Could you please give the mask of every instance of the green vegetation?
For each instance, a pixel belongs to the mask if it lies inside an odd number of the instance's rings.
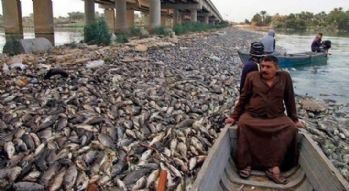
[[[129,35],[126,33],[118,33],[117,32],[115,41],[118,43],[125,43],[129,42],[128,37]]]
[[[253,25],[260,26],[271,26],[274,28],[279,30],[298,31],[304,32],[305,31],[317,31],[322,30],[320,31],[339,32],[349,32],[349,10],[346,11],[341,8],[336,8],[328,13],[322,12],[316,14],[309,12],[303,12],[295,14],[281,15],[277,14],[273,16],[269,16],[266,11],[262,11],[254,15],[251,21]],[[245,23],[249,25],[248,20],[245,20]]]
[[[109,33],[108,28],[106,22],[102,19],[98,19],[95,23],[88,25],[87,24],[84,28],[84,41],[88,44],[109,45],[111,42],[111,34]]]
[[[3,53],[5,54],[9,54],[7,55],[12,56],[20,54],[24,52],[23,48],[19,40],[14,38],[10,38],[12,39],[6,41],[6,43],[3,48]]]
[[[171,29],[164,27],[157,27],[153,29],[152,33],[157,35],[160,36],[169,36],[171,35],[173,31]]]
[[[128,33],[132,36],[141,36],[141,28],[140,27],[132,26],[130,30],[130,33]]]
[[[194,23],[190,22],[185,23],[176,25],[173,30],[178,35],[184,34],[190,32],[200,32],[207,31],[211,29],[223,28],[228,26],[229,24],[228,22],[224,21],[220,23],[215,25],[213,24],[207,24],[198,22]]]

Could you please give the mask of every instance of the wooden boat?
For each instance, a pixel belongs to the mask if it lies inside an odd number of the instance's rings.
[[[294,67],[304,66],[313,65],[320,65],[325,64],[327,63],[328,53],[322,52],[324,53],[307,52],[303,52],[305,53],[287,54],[277,54],[279,53],[273,54],[273,55],[277,57],[279,61],[279,66],[283,68]],[[251,56],[248,52],[238,51],[239,56],[241,60],[244,64],[249,60]]]
[[[249,190],[260,191],[287,190],[298,191],[340,191],[349,190],[349,185],[348,183],[326,157],[320,149],[307,133],[301,131],[298,136],[298,140],[300,145],[300,152],[299,165],[295,167],[287,172],[283,172],[283,175],[288,178],[288,183],[285,185],[276,184],[266,178],[264,172],[256,171],[252,171],[252,176],[248,179],[241,179],[238,174],[234,163],[232,159],[232,154],[236,148],[236,127],[225,127],[211,149],[207,158],[198,174],[193,186],[193,191],[251,191]]]

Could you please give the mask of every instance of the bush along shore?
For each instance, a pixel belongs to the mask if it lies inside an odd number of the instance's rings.
[[[156,37],[133,40],[127,43],[108,46],[77,44],[55,48],[48,53],[20,55],[13,57],[1,55],[0,96],[0,190],[81,190],[99,187],[103,190],[135,190],[144,189],[154,190],[158,182],[160,169],[166,170],[168,174],[167,189],[172,190],[190,190],[199,170],[222,127],[225,117],[231,113],[238,94],[238,85],[241,68],[241,63],[236,53],[238,49],[247,49],[252,41],[261,37],[257,34],[230,28],[226,28],[219,31],[160,38]],[[331,100],[323,101],[297,96],[297,105],[300,117],[306,121],[306,129],[345,178],[349,179],[349,139],[347,106],[337,104]]]

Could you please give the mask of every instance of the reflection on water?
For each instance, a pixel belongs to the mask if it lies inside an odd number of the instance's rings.
[[[329,37],[325,35],[322,40],[330,40],[332,43],[332,47],[330,50],[331,55],[329,57],[326,65],[307,66],[299,68],[288,68],[294,81],[295,90],[297,94],[306,95],[304,94],[324,99],[333,99],[341,103],[349,103],[349,78],[347,77],[349,74],[349,38],[345,37]],[[292,35],[283,35],[279,34],[277,37],[277,45],[286,49],[288,53],[293,53],[306,51],[310,51],[310,46],[314,36]]]
[[[74,42],[78,42],[82,40],[83,38],[83,34],[81,30],[77,29],[72,29],[68,30],[56,30],[55,33],[55,45],[57,46],[62,45],[68,43]],[[5,36],[4,32],[0,32],[0,51],[2,52],[3,47],[5,43]],[[35,35],[33,31],[25,31],[24,34],[24,38],[35,38]]]

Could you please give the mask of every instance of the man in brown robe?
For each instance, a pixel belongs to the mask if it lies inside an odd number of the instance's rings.
[[[252,169],[266,170],[266,175],[275,182],[281,184],[286,184],[287,180],[282,176],[280,168],[284,166],[286,162],[289,164],[295,164],[298,159],[296,144],[297,127],[302,127],[302,125],[298,120],[291,76],[286,72],[278,70],[278,61],[276,57],[272,56],[265,56],[262,61],[260,72],[256,71],[248,74],[241,94],[239,100],[231,117],[226,120],[226,123],[233,124],[238,120],[238,140],[235,160],[241,177],[248,178]],[[285,114],[284,104],[286,107],[287,117]]]

